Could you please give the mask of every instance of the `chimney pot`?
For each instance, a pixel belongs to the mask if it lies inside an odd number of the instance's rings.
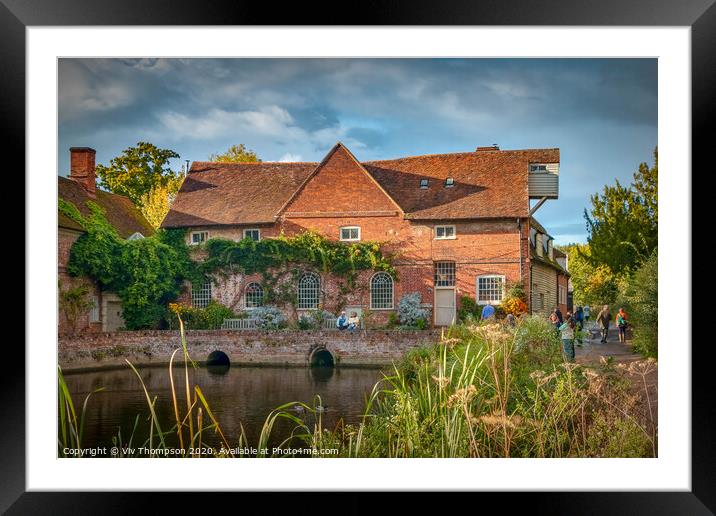
[[[93,198],[96,194],[96,183],[95,160],[96,151],[88,147],[72,147],[70,150],[71,157],[70,162],[70,178],[82,185],[89,195]]]

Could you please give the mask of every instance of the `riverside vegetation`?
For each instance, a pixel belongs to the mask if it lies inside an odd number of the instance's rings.
[[[320,399],[316,398],[311,405],[290,401],[268,414],[255,446],[259,457],[271,456],[274,447],[311,449],[316,456],[371,457],[652,457],[657,455],[657,427],[645,378],[656,368],[653,359],[615,365],[606,360],[594,368],[563,362],[558,338],[550,324],[538,317],[523,317],[514,328],[499,323],[452,326],[434,346],[413,350],[378,383],[367,400],[361,424],[322,428]],[[118,446],[142,446],[154,450],[180,449],[182,456],[201,456],[202,442],[218,442],[225,451],[215,456],[240,457],[249,446],[243,428],[236,442],[229,443],[199,386],[190,384],[188,371],[193,365],[185,343],[183,325],[179,319],[181,347],[176,350],[169,365],[173,421],[160,421],[155,410],[156,400],[142,382],[151,426],[148,436],[135,436],[137,425],[128,437],[118,433],[113,442]],[[65,456],[65,448],[80,449],[89,396],[77,410],[59,371],[59,456]],[[289,436],[273,447],[267,446],[277,423],[293,426]],[[175,384],[173,364],[176,353],[183,354],[183,381]],[[178,399],[177,391],[183,390],[183,400]],[[127,362],[141,382],[138,371]],[[324,450],[338,450],[326,456]]]

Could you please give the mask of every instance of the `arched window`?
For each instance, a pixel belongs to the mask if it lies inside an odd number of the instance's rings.
[[[393,280],[391,276],[384,272],[378,272],[372,277],[370,285],[371,289],[371,309],[393,309]]]
[[[264,302],[264,292],[262,287],[259,283],[253,282],[247,285],[245,289],[245,308],[249,309],[263,306]]]
[[[316,274],[312,272],[307,272],[300,277],[298,285],[298,309],[317,309],[319,305],[320,295],[320,277]]]

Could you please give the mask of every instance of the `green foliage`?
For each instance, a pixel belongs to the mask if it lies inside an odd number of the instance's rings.
[[[76,331],[79,318],[95,306],[95,302],[89,296],[90,290],[88,285],[82,284],[65,289],[61,288],[63,283],[59,282],[59,307],[65,318],[69,328],[72,333]]]
[[[261,162],[254,151],[246,148],[244,144],[237,145],[231,145],[226,152],[219,154],[213,154],[209,156],[209,161],[216,162],[232,163],[253,162]]]
[[[606,265],[595,265],[591,260],[591,251],[589,245],[574,244],[560,249],[568,255],[571,278],[574,289],[574,304],[582,306],[587,305],[594,307],[605,304],[613,304],[616,300],[618,295],[620,280]]]
[[[629,279],[626,283],[622,297],[623,302],[630,317],[630,322],[633,326],[634,330],[633,346],[636,351],[648,357],[656,357],[658,353],[658,253],[656,249],[649,258]]]
[[[109,191],[129,197],[135,204],[141,205],[142,197],[149,193],[155,186],[170,187],[173,182],[175,183],[180,174],[171,170],[168,164],[170,159],[180,157],[177,153],[168,149],[161,149],[150,143],[144,142],[138,142],[136,146],[125,149],[121,155],[110,160],[109,167],[99,164],[95,167],[97,175],[100,179],[100,186]]]
[[[274,272],[282,270],[301,268],[320,271],[347,278],[350,284],[354,283],[356,273],[361,270],[385,271],[395,277],[396,273],[388,257],[383,256],[378,242],[360,242],[347,245],[343,243],[330,240],[314,232],[307,231],[294,237],[280,237],[255,241],[246,238],[238,242],[226,239],[211,239],[203,244],[208,254],[201,266],[204,271],[230,271],[248,274]]]
[[[478,320],[480,319],[481,311],[481,307],[477,304],[475,300],[469,296],[461,296],[460,301],[460,307],[458,311],[458,319],[463,322]]]
[[[124,240],[108,222],[101,207],[91,201],[87,203],[91,213],[89,217],[83,217],[75,206],[60,199],[59,209],[81,225],[86,231],[71,248],[68,272],[75,276],[86,275],[98,281],[103,289],[114,291],[121,299],[127,329],[156,328],[167,318],[166,305],[180,294],[184,280],[198,285],[216,276],[239,272],[247,274],[261,273],[264,277],[264,286],[267,291],[267,302],[296,302],[296,281],[303,270],[318,270],[346,278],[349,285],[354,285],[357,271],[370,269],[385,271],[395,276],[395,271],[388,257],[383,256],[378,243],[364,242],[347,245],[329,240],[317,234],[308,232],[290,238],[282,236],[257,242],[246,238],[238,242],[221,239],[212,239],[194,251],[206,250],[206,259],[195,262],[185,240],[185,230],[159,230],[150,237],[138,240]],[[278,281],[287,275],[291,281]]]
[[[205,308],[189,307],[172,303],[170,313],[166,313],[166,319],[171,329],[178,329],[178,325],[175,321],[177,313],[181,317],[186,329],[200,330],[209,329],[220,329],[223,323],[224,319],[237,318],[241,318],[242,314],[236,314],[229,308],[215,300],[211,300]]]
[[[101,289],[115,291],[122,301],[126,329],[155,328],[164,315],[164,305],[180,293],[182,282],[191,266],[182,259],[187,257],[166,242],[176,242],[176,236],[170,236],[159,230],[155,236],[137,240],[126,240],[120,237],[116,231],[107,221],[101,207],[89,200],[87,205],[91,212],[89,218],[82,217],[73,205],[60,199],[58,209],[83,226],[86,232],[73,245],[67,267],[68,273],[75,276],[86,275],[99,282]]]
[[[604,265],[614,274],[619,274],[636,269],[641,263],[647,259],[658,244],[658,151],[654,150],[654,166],[650,168],[643,162],[633,177],[633,181],[630,187],[622,186],[617,180],[614,186],[605,186],[602,194],[593,195],[591,213],[585,209],[584,215],[587,223],[590,254],[584,257],[595,266]]]

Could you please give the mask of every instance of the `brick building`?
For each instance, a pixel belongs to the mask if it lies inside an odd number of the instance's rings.
[[[187,229],[187,242],[193,245],[214,237],[262,239],[312,230],[339,241],[380,241],[388,253],[394,254],[398,278],[364,272],[358,277],[359,288],[338,306],[335,301],[336,284],[331,277],[307,270],[297,284],[298,310],[322,307],[332,312],[342,307],[361,313],[368,309],[380,320],[386,320],[404,294],[418,291],[436,326],[453,324],[461,297],[467,296],[482,304],[500,304],[508,283],[523,282],[531,312],[547,312],[561,302],[559,285],[566,282],[567,273],[554,259],[551,238],[531,215],[546,199],[557,198],[559,149],[501,150],[496,147],[478,148],[473,152],[420,156],[360,163],[344,145],[337,143],[320,163],[228,163],[194,162],[162,227]],[[236,309],[250,309],[261,303],[261,278],[238,275],[192,287],[191,296],[194,306],[203,306],[212,298]],[[541,199],[531,212],[529,199]]]
[[[71,154],[70,173],[68,178],[58,176],[58,197],[73,204],[85,216],[91,214],[86,202],[91,201],[102,207],[109,222],[123,238],[142,238],[153,233],[153,229],[128,197],[103,191],[96,188],[95,161],[95,149],[83,147],[74,147],[70,149]],[[94,308],[79,317],[75,330],[82,332],[112,331],[124,325],[120,300],[114,293],[101,290],[96,283],[88,278],[77,278],[69,276],[66,269],[72,245],[85,232],[79,224],[62,213],[58,211],[58,275],[60,286],[64,291],[83,282],[89,286]],[[66,318],[60,311],[58,319],[58,331],[63,334],[71,329]]]

